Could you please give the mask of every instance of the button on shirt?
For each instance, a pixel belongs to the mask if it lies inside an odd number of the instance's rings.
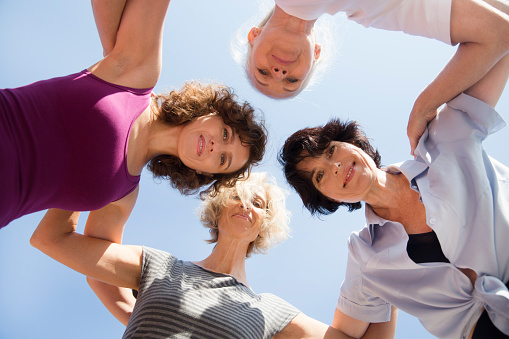
[[[489,135],[505,126],[505,122],[492,107],[475,98],[462,94],[447,104],[430,124],[415,151],[416,159],[391,166],[392,171],[396,170],[405,175],[413,189],[420,193],[421,199],[425,206],[427,223],[436,233],[445,256],[449,259],[450,263],[430,263],[416,264],[408,256],[406,249],[408,236],[402,224],[380,218],[366,205],[367,227],[352,234],[349,240],[349,255],[345,280],[342,285],[337,308],[347,315],[366,322],[384,322],[389,320],[391,304],[412,315],[416,316],[430,333],[440,338],[466,338],[477,321],[484,307],[497,328],[509,336],[509,291],[505,285],[509,280],[509,193],[509,169],[485,153],[481,143]],[[457,267],[473,269],[478,275],[474,289],[469,279]]]

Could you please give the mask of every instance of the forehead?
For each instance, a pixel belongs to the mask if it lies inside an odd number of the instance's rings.
[[[322,155],[318,155],[314,157],[310,156],[308,156],[302,160],[296,165],[296,169],[305,173],[310,179],[311,173],[312,171],[324,165],[325,161],[323,153]]]
[[[236,189],[235,187],[232,191],[233,194],[241,195],[243,198],[248,199],[253,199],[260,198],[264,200],[265,202],[267,199],[267,194],[264,188],[253,185],[249,185],[239,184]]]

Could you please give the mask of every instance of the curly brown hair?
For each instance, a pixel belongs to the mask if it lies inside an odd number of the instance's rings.
[[[178,189],[181,194],[194,194],[204,186],[211,184],[204,192],[217,191],[220,186],[233,187],[237,179],[244,177],[244,173],[248,174],[252,166],[261,161],[264,154],[267,140],[267,132],[262,118],[255,115],[255,111],[248,102],[241,103],[236,100],[236,96],[231,88],[218,84],[203,84],[196,82],[188,82],[179,90],[174,90],[167,94],[159,94],[153,98],[158,108],[156,115],[158,120],[171,126],[178,126],[189,122],[197,118],[211,114],[218,114],[227,125],[231,127],[239,136],[242,145],[249,147],[249,157],[247,163],[237,171],[232,173],[223,173],[210,175],[198,174],[195,170],[185,166],[178,157],[170,155],[160,155],[152,159],[148,164],[148,168],[156,177],[168,179],[172,187]]]
[[[307,158],[312,158],[321,156],[329,146],[332,141],[338,141],[352,144],[360,148],[372,158],[377,168],[381,168],[381,158],[378,150],[373,147],[359,125],[356,121],[342,121],[336,118],[332,118],[327,124],[318,127],[301,129],[293,134],[287,139],[278,156],[279,163],[283,166],[284,173],[288,183],[294,188],[301,198],[305,207],[309,210],[312,215],[321,214],[325,215],[333,213],[341,206],[346,206],[351,211],[361,208],[361,202],[352,203],[340,202],[332,200],[321,193],[313,184],[309,173],[297,168],[299,163]]]

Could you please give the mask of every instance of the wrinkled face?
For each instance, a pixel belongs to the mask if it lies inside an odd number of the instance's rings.
[[[246,64],[248,77],[256,88],[265,95],[275,98],[285,98],[294,96],[299,92],[320,52],[319,46],[314,44],[313,40],[310,36],[303,33],[298,33],[292,32],[276,27],[266,27],[262,29],[253,28],[255,33],[250,33],[249,42],[251,46],[251,50]]]
[[[229,173],[234,172],[242,168],[247,162],[249,158],[249,147],[241,144],[239,137],[235,131],[230,126],[226,125],[221,117],[215,114],[211,114],[191,121],[184,125],[180,133],[177,150],[179,159],[188,167],[201,172],[214,174],[215,173]]]
[[[309,157],[300,162],[297,166],[297,169],[311,173],[311,179],[314,186],[324,195],[330,199],[339,202],[353,203],[363,201],[377,179],[377,169],[375,164],[371,157],[360,148],[345,142],[332,141],[329,146],[322,155],[316,158]]]
[[[260,189],[248,200],[244,202],[241,199],[238,195],[234,194],[230,197],[227,204],[223,209],[220,217],[218,221],[218,226],[219,234],[223,237],[232,237],[245,242],[250,243],[256,239],[260,231],[261,225],[266,216],[267,198],[265,191]]]

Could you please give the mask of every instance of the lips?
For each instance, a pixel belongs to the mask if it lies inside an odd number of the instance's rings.
[[[345,172],[346,172],[345,179],[344,178],[344,183],[343,187],[344,187],[353,179],[355,172],[355,162],[349,166]]]
[[[203,153],[205,149],[205,139],[201,134],[198,139],[197,148],[197,152],[198,156],[201,156]]]
[[[295,62],[295,60],[286,60],[279,58],[274,55],[272,55],[273,59],[280,64],[284,66],[290,65],[291,64]]]
[[[234,216],[244,219],[250,222],[251,222],[251,218],[247,215],[243,214],[234,214]]]

